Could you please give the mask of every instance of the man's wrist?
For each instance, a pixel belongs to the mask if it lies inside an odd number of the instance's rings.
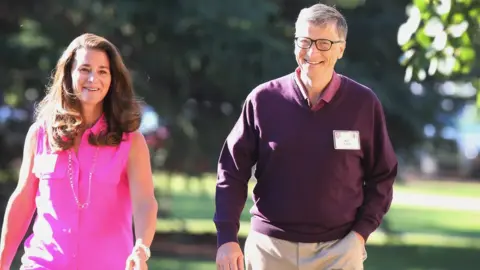
[[[355,234],[355,238],[356,237],[363,243],[361,244],[365,244],[365,240],[363,236],[359,233],[355,231],[352,232]]]

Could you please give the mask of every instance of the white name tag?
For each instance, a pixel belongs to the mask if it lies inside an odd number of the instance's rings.
[[[335,130],[333,131],[334,147],[334,148],[338,150],[361,150],[359,131],[336,130]]]

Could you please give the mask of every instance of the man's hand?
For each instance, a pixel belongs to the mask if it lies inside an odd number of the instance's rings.
[[[363,245],[365,245],[365,239],[362,237],[364,236],[362,236],[358,233],[354,231],[355,236],[360,240]]]
[[[229,242],[222,245],[218,248],[217,253],[216,260],[217,270],[244,270],[244,261],[243,263],[244,257],[242,251],[239,244],[235,242]]]

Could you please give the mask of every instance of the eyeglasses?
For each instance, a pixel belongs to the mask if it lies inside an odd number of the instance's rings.
[[[337,41],[333,41],[326,39],[318,39],[314,40],[307,37],[295,37],[295,44],[300,48],[305,49],[309,49],[312,45],[314,43],[316,44],[316,48],[321,51],[326,51],[330,50],[333,44],[341,43],[345,42],[341,40]]]

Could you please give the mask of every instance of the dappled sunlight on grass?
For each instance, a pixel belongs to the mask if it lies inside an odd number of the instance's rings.
[[[430,270],[434,269],[439,270],[476,270],[480,261],[478,250],[472,249],[437,247],[413,246],[378,245],[367,246],[368,259],[365,262],[365,269],[372,270]],[[200,270],[215,269],[215,265],[213,261],[166,258],[152,258],[149,264],[149,269],[162,270]]]
[[[365,263],[365,269],[372,270],[430,270],[434,269],[441,270],[472,270],[477,269],[479,261],[478,250],[474,249],[438,247],[418,246],[394,246],[383,245],[379,246],[367,246],[368,257]]]
[[[152,258],[149,264],[149,269],[156,270],[212,270],[216,269],[215,264],[210,261],[206,261],[192,260],[184,259],[160,258]]]
[[[396,231],[421,232],[436,233],[443,235],[454,235],[480,237],[480,212],[436,209],[425,209],[421,208],[397,206],[393,205],[391,209],[385,217],[391,225],[391,230]]]
[[[449,247],[472,248],[479,249],[480,253],[480,235],[476,233],[475,237],[472,237],[460,234],[453,235],[441,234],[437,232],[416,232],[404,231],[400,233],[386,234],[380,230],[373,233],[368,240],[368,245],[404,245],[427,246]],[[213,223],[211,220],[187,219],[180,220],[166,219],[158,220],[157,227],[158,232],[186,232],[194,234],[215,234],[215,228]],[[241,222],[240,226],[239,237],[247,237],[250,227],[250,223],[246,222]]]
[[[459,209],[455,210],[444,209],[442,204],[424,205],[409,205],[410,200],[408,194],[425,194],[445,196],[480,198],[480,184],[464,183],[445,183],[429,181],[395,186],[396,191],[403,193],[405,201],[394,202],[385,218],[385,222],[369,239],[367,246],[368,258],[365,264],[365,269],[374,270],[459,270],[477,269],[480,262],[480,211],[463,209],[461,204]],[[215,178],[211,175],[203,178],[190,181],[179,175],[172,178],[170,188],[167,188],[167,181],[164,175],[156,175],[155,182],[161,197],[159,204],[165,203],[169,211],[167,215],[159,220],[156,228],[161,232],[187,232],[195,234],[208,234],[215,235],[215,227],[213,222],[214,204]],[[180,260],[172,258],[153,259],[150,269],[168,270],[215,269],[215,265],[212,261]],[[246,237],[250,228],[250,216],[249,211],[253,204],[249,197],[241,217],[240,237]],[[251,181],[249,188],[251,194],[255,181]]]
[[[396,191],[404,191],[408,192],[434,195],[453,196],[463,197],[480,198],[480,183],[463,182],[441,181],[415,181],[415,182],[404,184],[398,184],[394,187]]]
[[[397,183],[395,186],[395,190],[397,191],[435,195],[456,196],[476,198],[480,198],[480,183],[443,181],[437,180],[430,180],[426,181],[411,181],[407,183]],[[206,174],[199,178],[195,178],[187,179],[184,175],[176,174],[170,178],[172,184],[171,186],[173,192],[182,192],[208,194],[214,194],[216,177],[214,174]],[[160,189],[165,190],[168,177],[163,173],[156,173],[154,176],[155,185]],[[255,178],[249,181],[249,194],[251,194],[255,183]]]
[[[215,233],[215,228],[213,220],[203,219],[194,219],[187,218],[183,219],[159,219],[157,223],[157,231],[162,232],[187,232],[197,234],[209,233],[211,234]],[[249,230],[250,226],[249,222],[241,221],[240,226],[239,236],[246,236]]]
[[[384,225],[388,224],[387,228],[382,228],[397,235],[402,234],[405,239],[405,232],[414,233],[417,237],[423,234],[428,236],[427,239],[431,239],[432,234],[440,237],[457,236],[466,238],[473,237],[480,241],[480,211],[465,211],[441,209],[426,209],[419,206],[412,205],[408,206],[395,204],[392,204],[391,208],[385,219],[386,221]],[[180,177],[176,177],[172,179],[171,191],[168,196],[163,195],[159,202],[160,204],[165,203],[169,206],[169,216],[158,221],[158,229],[163,232],[170,231],[186,231],[198,233],[215,233],[215,229],[213,221],[214,209],[214,181],[210,178],[206,178],[202,181],[191,181],[189,190],[187,187],[188,181]],[[249,211],[253,204],[249,198],[241,216],[241,235],[248,233],[250,217]],[[165,194],[165,179],[158,178],[156,182],[160,190]]]

